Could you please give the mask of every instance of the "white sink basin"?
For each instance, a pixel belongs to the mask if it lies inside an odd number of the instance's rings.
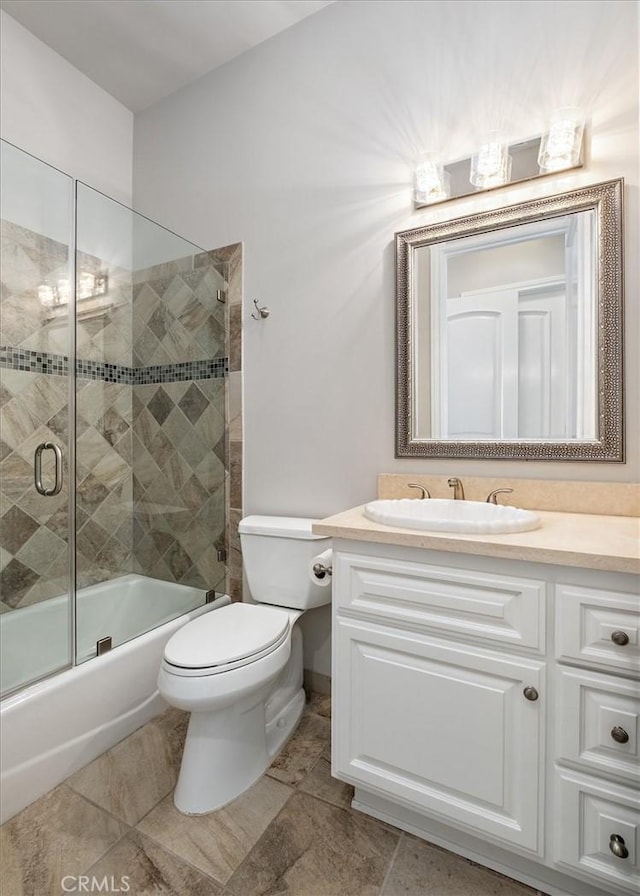
[[[429,531],[438,531],[474,534],[495,534],[521,532],[538,528],[542,523],[535,512],[509,506],[474,501],[443,499],[421,499],[407,498],[378,500],[369,503],[364,506],[364,514],[368,519],[385,525]]]

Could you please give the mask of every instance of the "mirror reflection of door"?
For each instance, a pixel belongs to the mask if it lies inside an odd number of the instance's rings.
[[[440,407],[441,423],[444,437],[453,439],[566,438],[568,434],[566,414],[568,379],[566,350],[566,307],[564,283],[553,283],[547,287],[533,286],[509,287],[471,292],[446,301],[445,328],[440,376],[442,392]]]

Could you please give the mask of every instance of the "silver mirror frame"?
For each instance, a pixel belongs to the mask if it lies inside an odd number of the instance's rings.
[[[623,311],[623,179],[617,179],[556,195],[396,233],[395,238],[396,275],[396,457],[491,459],[546,461],[579,461],[624,462]],[[414,366],[411,306],[415,283],[414,250],[435,243],[590,209],[595,210],[597,223],[598,342],[597,349],[598,391],[598,437],[594,440],[549,440],[455,441],[416,438],[412,430],[413,411],[412,372]]]

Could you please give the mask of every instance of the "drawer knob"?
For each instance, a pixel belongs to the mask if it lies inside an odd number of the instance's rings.
[[[615,630],[611,635],[611,639],[616,645],[621,646],[626,646],[629,642],[629,637],[626,632],[619,630]]]
[[[523,693],[526,699],[530,701],[535,701],[539,699],[539,694],[536,688],[532,686],[528,686],[524,688]]]
[[[609,845],[610,850],[613,854],[615,856],[622,859],[627,859],[629,852],[625,844],[624,838],[616,834],[612,834],[610,838]]]
[[[618,743],[623,744],[627,743],[629,740],[629,735],[623,727],[615,726],[610,732],[612,739]]]

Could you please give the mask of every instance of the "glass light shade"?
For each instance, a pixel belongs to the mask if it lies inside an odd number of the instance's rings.
[[[78,300],[92,297],[95,293],[95,275],[89,272],[84,271],[80,271],[77,276],[76,289],[76,295]]]
[[[556,111],[552,116],[548,132],[542,137],[538,159],[538,163],[542,171],[547,172],[561,170],[574,167],[579,164],[584,126],[584,118],[579,109],[568,107]]]
[[[503,135],[498,132],[492,132],[485,139],[476,154],[471,157],[470,182],[478,189],[487,189],[508,183],[511,176],[511,157],[509,153],[509,145],[505,140]]]
[[[425,152],[419,157],[414,173],[414,184],[413,197],[415,202],[421,204],[430,204],[446,200],[450,194],[450,175],[444,171],[439,152]]]
[[[38,297],[41,304],[45,307],[50,307],[57,304],[56,297],[56,292],[53,286],[49,282],[44,282],[38,286]]]

